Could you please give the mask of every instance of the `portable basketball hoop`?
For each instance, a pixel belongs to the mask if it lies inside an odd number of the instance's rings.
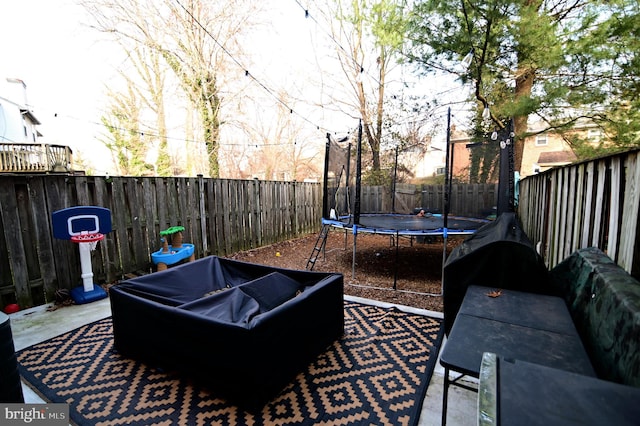
[[[69,240],[78,244],[80,257],[81,268],[82,286],[72,288],[70,292],[72,299],[79,304],[86,303],[107,297],[107,293],[99,286],[94,285],[91,261],[91,251],[95,250],[98,242],[104,239],[106,233],[111,232],[111,215],[110,210],[101,207],[89,206],[78,206],[57,211],[52,214],[53,229],[55,238]]]

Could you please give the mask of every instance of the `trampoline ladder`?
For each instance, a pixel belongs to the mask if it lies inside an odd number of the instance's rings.
[[[306,270],[312,271],[316,261],[319,255],[325,247],[330,225],[323,224],[321,231],[318,237],[309,259],[306,266]]]

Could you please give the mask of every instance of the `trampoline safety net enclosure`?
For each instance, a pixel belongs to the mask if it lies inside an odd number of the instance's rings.
[[[361,137],[338,141],[333,140],[330,134],[327,134],[325,158],[323,208],[323,224],[338,228],[351,229],[355,232],[366,232],[380,234],[415,236],[461,235],[470,234],[483,225],[495,214],[496,196],[495,192],[488,192],[484,194],[467,194],[470,185],[456,185],[456,190],[451,192],[451,185],[437,185],[429,186],[430,190],[421,190],[421,186],[405,185],[401,191],[393,178],[389,185],[363,188],[361,182]],[[425,216],[417,216],[421,209],[425,211]],[[414,191],[406,190],[405,187],[416,187]]]

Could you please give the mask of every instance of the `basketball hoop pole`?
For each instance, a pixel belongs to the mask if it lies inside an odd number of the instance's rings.
[[[82,277],[84,291],[87,292],[93,291],[94,287],[93,280],[93,275],[91,261],[91,243],[79,243],[79,248],[81,267],[81,279]]]
[[[93,234],[83,233],[76,238],[72,238],[73,241],[78,243],[79,249],[81,268],[81,276],[83,283],[83,288],[85,293],[94,291],[93,274],[91,260],[91,251],[95,248],[95,244],[99,241],[104,238],[104,234]]]

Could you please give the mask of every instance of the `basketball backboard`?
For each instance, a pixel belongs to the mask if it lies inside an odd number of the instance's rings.
[[[53,234],[56,239],[69,240],[74,236],[82,234],[106,234],[111,232],[111,213],[109,209],[95,206],[75,206],[52,212],[52,218]]]

